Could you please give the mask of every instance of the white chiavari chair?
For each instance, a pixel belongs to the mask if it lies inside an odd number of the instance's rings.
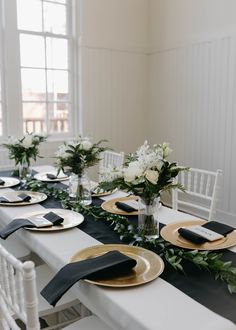
[[[9,253],[4,247],[0,245],[0,330],[20,330],[22,327],[19,322],[23,323],[26,330],[39,330],[40,328],[38,302],[37,285],[36,287],[37,272],[35,269],[34,263],[31,261],[22,262]],[[110,328],[97,317],[93,315],[77,321],[68,327],[63,328],[63,324],[57,324],[52,327],[49,327],[45,329],[54,329],[61,328],[65,329],[92,330],[110,330]],[[51,308],[54,313],[55,308]]]
[[[106,150],[108,151],[104,151],[101,155],[101,159],[99,163],[99,173],[101,173],[104,169],[111,168],[117,168],[122,167],[122,166],[124,162],[124,152],[120,152],[120,153],[112,151]],[[99,182],[101,177],[99,175]]]
[[[181,210],[189,213],[195,215],[200,216],[205,219],[209,220],[213,220],[215,216],[218,197],[220,178],[222,175],[222,170],[217,170],[216,172],[193,168],[188,169],[190,170],[180,172],[176,180],[179,183],[185,188],[185,192],[178,189],[173,189],[172,196],[172,205],[173,209],[177,210]]]

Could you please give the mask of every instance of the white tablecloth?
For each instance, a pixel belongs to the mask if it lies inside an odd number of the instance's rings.
[[[100,317],[114,329],[119,330],[169,330],[173,329],[190,330],[231,330],[236,329],[236,325],[226,319],[211,311],[160,278],[157,279],[145,285],[136,287],[121,289],[106,288],[97,286],[81,281],[75,285],[72,289],[74,293],[89,309]],[[64,231],[51,233],[38,233],[29,231],[22,229],[12,235],[17,235],[35,252],[56,271],[57,271],[68,262],[71,256],[81,249],[101,243],[77,228]],[[17,207],[0,206],[0,221],[3,225],[9,223],[14,217],[18,217],[24,213],[43,209],[43,206],[36,205]],[[163,223],[168,223],[179,220],[187,220],[195,218],[190,215],[162,207],[160,211],[160,218]],[[50,169],[43,166],[42,171]],[[232,251],[236,252],[234,247]]]

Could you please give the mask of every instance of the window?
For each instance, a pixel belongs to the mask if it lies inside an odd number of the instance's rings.
[[[18,118],[21,124],[17,129],[19,134],[27,132],[44,133],[56,137],[73,135],[73,130],[72,123],[75,122],[75,114],[73,114],[75,93],[71,86],[76,86],[73,73],[77,72],[74,66],[75,60],[75,54],[72,30],[72,4],[70,0],[4,0],[4,9],[6,17],[6,33],[11,43],[15,43],[16,56],[13,64],[16,75],[8,74],[6,69],[5,74],[8,81],[7,86],[13,86],[18,89],[18,94],[15,90],[15,98],[19,98],[18,104],[14,107],[20,109],[21,114]],[[13,44],[9,49],[6,43],[6,53],[12,53]],[[15,38],[10,37],[9,33],[13,33]],[[9,109],[14,108],[8,104]],[[8,68],[10,63],[5,63]],[[11,102],[11,96],[7,101]],[[6,55],[6,62],[9,61]],[[9,97],[12,92],[9,91]]]

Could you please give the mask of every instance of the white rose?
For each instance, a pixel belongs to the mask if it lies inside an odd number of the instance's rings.
[[[32,145],[33,139],[34,137],[33,136],[29,134],[30,135],[26,135],[23,140],[22,142],[22,146],[25,148],[28,148],[32,147],[33,143]]]
[[[87,151],[88,150],[92,148],[92,144],[89,140],[85,140],[83,141],[82,141],[80,145],[80,149]]]
[[[159,175],[158,171],[151,170],[147,170],[145,173],[145,176],[147,180],[153,184],[157,184],[157,183],[159,177]]]
[[[140,177],[143,173],[143,171],[141,167],[140,167],[138,162],[133,162],[129,164],[128,168],[125,169],[124,174],[124,179],[126,182],[130,182],[134,181],[136,177]]]

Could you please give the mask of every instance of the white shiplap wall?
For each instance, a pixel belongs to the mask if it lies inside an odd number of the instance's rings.
[[[222,189],[218,216],[227,218],[232,221],[236,219],[236,205],[235,201],[236,193],[236,154],[235,150],[236,140],[236,37],[231,35],[216,39],[190,44],[180,47],[155,51],[150,54],[150,100],[149,137],[152,142],[165,140],[170,142],[174,149],[173,158],[184,165],[212,170],[219,168],[223,170],[223,181],[221,185]]]

